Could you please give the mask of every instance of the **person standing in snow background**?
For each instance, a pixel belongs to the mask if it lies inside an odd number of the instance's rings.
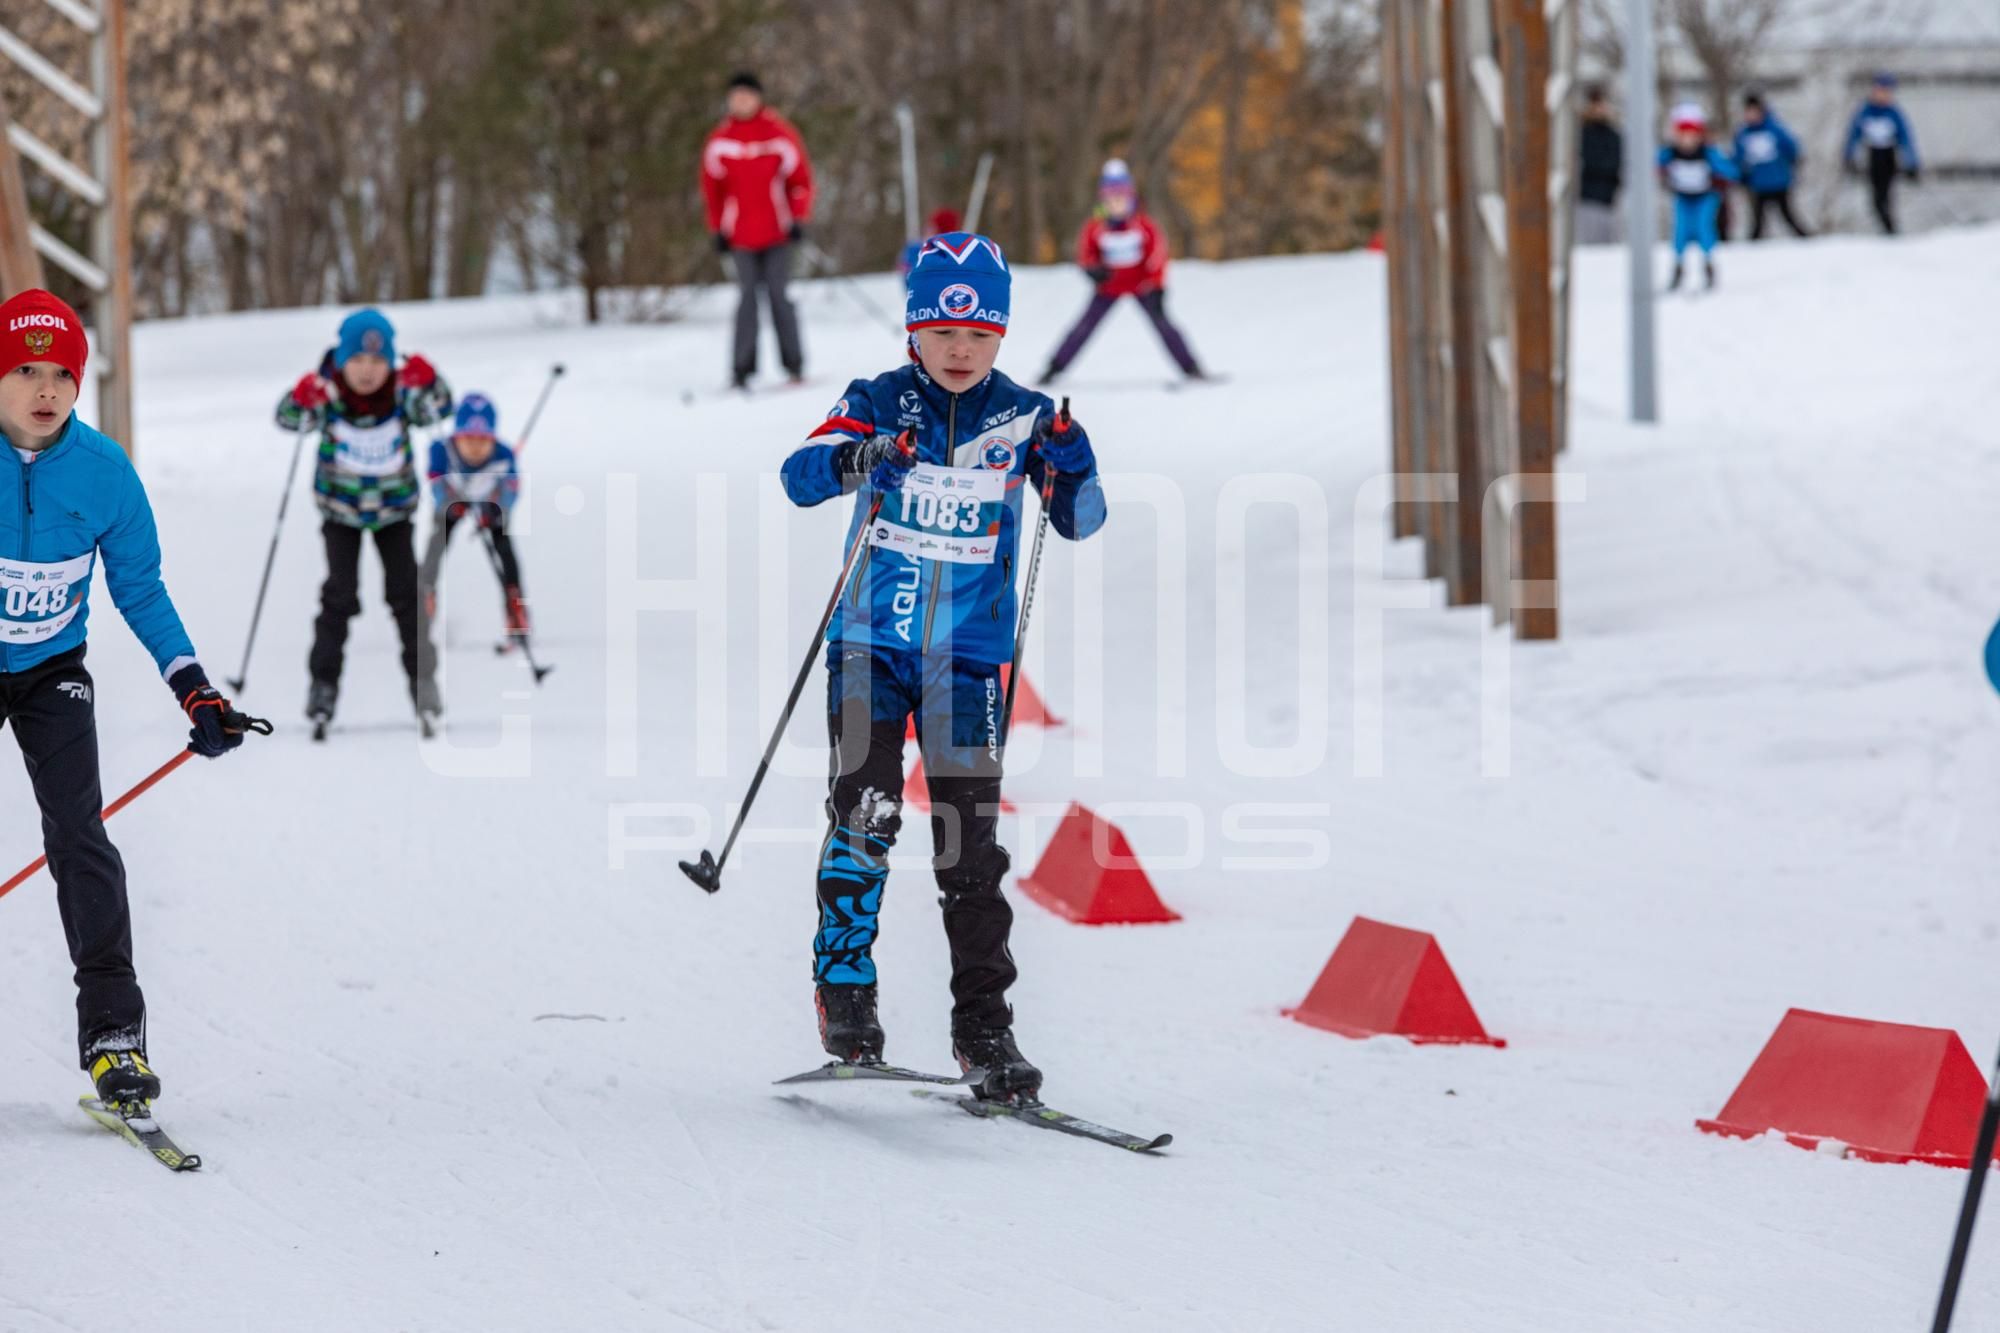
[[[1039,382],[1050,385],[1062,376],[1118,300],[1129,295],[1138,301],[1170,356],[1188,380],[1201,380],[1204,375],[1185,338],[1165,313],[1169,245],[1153,219],[1144,211],[1128,165],[1116,157],[1106,162],[1099,176],[1097,209],[1080,230],[1075,247],[1076,263],[1093,284],[1092,296],[1080,316],[1052,354]]]
[[[29,773],[75,975],[78,1058],[105,1106],[143,1108],[162,1091],[147,1057],[147,1007],[135,971],[132,920],[124,864],[103,826],[93,677],[84,664],[92,573],[101,561],[104,587],[190,721],[189,749],[211,759],[238,748],[253,723],[211,686],[161,577],[161,548],[148,496],[122,447],[78,420],[74,411],[88,356],[83,323],[71,307],[45,290],[29,290],[0,303],[0,430],[12,456],[0,479],[0,602],[0,717],[14,734]]]
[[[913,720],[931,791],[934,870],[952,962],[951,1046],[963,1072],[982,1071],[979,1096],[1001,1101],[1035,1098],[1043,1077],[1017,1046],[1007,993],[1017,977],[1009,942],[1014,914],[1001,887],[1011,862],[996,836],[1005,745],[1002,666],[1014,656],[1019,535],[1027,486],[1042,496],[1057,534],[1072,541],[1093,536],[1107,512],[1090,439],[1045,396],[1018,385],[994,367],[1011,318],[1012,273],[999,246],[986,236],[955,232],[929,238],[908,275],[906,317],[912,364],[851,384],[814,433],[783,463],[782,482],[792,503],[809,507],[853,493],[849,541],[865,532],[868,544],[826,637],[831,774],[816,882],[820,913],[813,972],[821,1046],[846,1063],[880,1062],[885,1048],[873,955],[890,854],[902,827],[905,729]]]
[[[1611,106],[1602,85],[1587,86],[1580,115],[1579,191],[1576,209],[1576,242],[1581,245],[1613,244],[1623,238],[1616,205],[1623,174],[1623,136],[1612,121]]]
[[[1894,212],[1894,190],[1898,176],[1907,176],[1913,183],[1919,179],[1920,165],[1916,145],[1908,121],[1896,100],[1897,79],[1892,73],[1882,72],[1874,76],[1867,96],[1852,118],[1841,155],[1846,170],[1865,173],[1870,186],[1871,201],[1883,234],[1896,234],[1898,230]],[[1856,158],[1857,149],[1865,149],[1865,156]]]
[[[444,708],[421,607],[412,522],[421,496],[410,430],[434,424],[453,408],[452,390],[426,358],[413,354],[398,366],[393,325],[380,311],[365,307],[342,320],[335,345],[279,400],[275,420],[285,431],[320,432],[314,488],[327,564],[308,667],[310,680],[305,714],[321,727],[335,716],[350,621],[360,612],[359,575],[363,539],[371,534],[383,568],[383,595],[401,636],[402,662],[413,707],[421,718],[435,718]]]
[[[787,291],[793,249],[802,242],[812,214],[814,187],[810,156],[797,129],[764,102],[762,84],[755,74],[743,72],[732,77],[726,95],[726,116],[711,132],[702,153],[700,182],[709,226],[717,252],[733,263],[739,294],[731,353],[731,384],[746,389],[757,372],[759,351],[759,292],[767,298],[782,365],[791,382],[803,382],[805,363],[796,308]]]

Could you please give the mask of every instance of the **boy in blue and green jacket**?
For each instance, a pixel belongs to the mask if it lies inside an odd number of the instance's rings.
[[[317,725],[330,722],[336,705],[349,622],[359,611],[358,572],[363,536],[371,533],[384,568],[384,595],[402,638],[402,658],[414,706],[426,721],[443,711],[419,595],[419,577],[411,524],[421,495],[409,430],[433,424],[452,411],[452,390],[423,356],[413,354],[397,367],[393,325],[380,311],[367,307],[348,316],[340,325],[337,343],[322,358],[317,370],[303,376],[277,405],[276,420],[286,430],[321,432],[314,483],[328,563],[308,666],[311,678],[306,712]]]

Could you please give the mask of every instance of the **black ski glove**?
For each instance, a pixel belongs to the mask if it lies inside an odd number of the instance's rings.
[[[713,235],[716,253],[727,256],[732,248],[728,238],[724,233],[718,232]]]
[[[802,243],[805,238],[805,228],[802,223],[794,221],[789,228],[788,235],[789,240],[794,244]]]
[[[856,480],[865,477],[871,487],[880,492],[899,489],[918,459],[908,432],[895,436],[877,435],[866,441],[854,441],[841,446],[836,468],[844,479]]]
[[[234,709],[230,702],[210,685],[202,668],[196,663],[179,669],[168,683],[191,723],[189,748],[201,756],[212,759],[240,746],[246,733],[254,729],[269,734],[271,724],[261,719],[252,718]]]
[[[1110,276],[1110,270],[1102,265],[1084,268],[1084,272],[1094,285],[1101,286],[1107,282]]]

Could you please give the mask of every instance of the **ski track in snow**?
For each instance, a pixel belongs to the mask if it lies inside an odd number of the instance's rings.
[[[157,1330],[905,1329],[982,1319],[1057,1330],[1877,1333],[1927,1318],[1964,1176],[1700,1136],[1788,1005],[1958,1029],[1979,1061],[1991,1047],[1999,711],[1976,666],[1991,611],[2000,228],[1889,242],[1854,237],[1726,248],[1714,296],[1660,305],[1662,426],[1624,422],[1623,252],[1579,256],[1571,470],[1589,491],[1561,515],[1565,639],[1513,651],[1510,777],[1481,775],[1480,610],[1387,613],[1382,777],[1355,776],[1356,568],[1388,526],[1362,499],[1387,464],[1380,256],[1177,264],[1174,307],[1203,359],[1234,378],[1199,395],[1166,392],[1172,369],[1136,310],[1116,309],[1065,384],[1104,464],[1112,518],[1092,544],[1050,542],[1027,671],[1067,728],[1017,734],[1002,838],[1027,873],[1070,798],[1112,809],[1183,922],[1167,928],[1076,929],[1016,894],[1019,1032],[1061,1109],[1176,1142],[1157,1160],[924,1103],[895,1084],[775,1090],[770,1081],[816,1062],[808,964],[825,764],[817,672],[718,896],[699,894],[672,863],[720,841],[835,570],[845,505],[791,510],[772,474],[853,377],[897,365],[901,350],[830,283],[800,285],[815,387],[747,398],[714,395],[732,296],[710,292],[676,325],[578,328],[567,296],[399,307],[399,337],[518,424],[551,361],[570,366],[527,452],[521,548],[547,684],[489,650],[500,616],[487,568],[462,540],[447,562],[444,738],[418,745],[369,555],[335,734],[313,746],[298,718],[321,555],[307,488],[294,496],[244,704],[281,727],[223,763],[192,765],[112,822],[129,869],[164,1127],[208,1166],[173,1177],[74,1112],[73,991],[47,876],[0,901],[5,1245],[0,1247],[0,1333],[79,1328],[128,1293]],[[232,675],[287,456],[270,404],[327,343],[338,313],[322,309],[139,327],[139,460],[160,517],[169,582],[213,676]],[[1503,1051],[1348,1041],[1285,1021],[1356,912],[1435,932]],[[891,1059],[949,1069],[947,966],[922,828],[896,852],[878,952]],[[92,634],[106,787],[117,791],[179,743],[170,703],[106,599]],[[1244,609],[1243,745],[1280,748],[1323,711],[1326,745],[1301,775],[1240,776],[1223,761],[1217,633]],[[1220,822],[1242,801],[1296,803],[1332,856],[1316,868],[1266,869]],[[1077,307],[1072,273],[1022,269],[1002,369],[1031,373]],[[1298,516],[1264,503],[1226,527],[1217,502],[1254,467],[1281,475],[1273,494],[1324,502],[1326,547],[1300,550]],[[2000,1324],[2000,1226],[1976,1236],[1959,1327]],[[16,852],[36,851],[27,780],[13,769]],[[1298,697],[1324,614],[1326,700]],[[1150,800],[1198,813],[1205,836],[1136,808]],[[617,808],[630,814],[643,845],[615,864]],[[1408,542],[1385,553],[1392,582],[1419,572]],[[1325,575],[1327,604],[1299,610],[1301,578]]]

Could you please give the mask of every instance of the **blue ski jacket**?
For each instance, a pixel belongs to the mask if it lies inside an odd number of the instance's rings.
[[[1918,154],[1905,116],[1898,105],[1881,106],[1865,101],[1853,116],[1843,150],[1843,161],[1853,161],[1856,146],[1864,145],[1871,149],[1894,148],[1900,152],[1903,167],[1913,171],[1919,169]]]
[[[1756,193],[1775,193],[1788,190],[1793,182],[1794,169],[1799,159],[1799,145],[1795,136],[1773,115],[1767,111],[1763,122],[1756,125],[1745,124],[1738,129],[1734,138],[1735,163],[1747,187]]]
[[[154,659],[163,679],[196,661],[193,648],[161,577],[161,554],[152,510],[141,481],[122,448],[72,415],[59,438],[28,463],[11,446],[0,460],[0,673],[19,673],[84,643],[93,573],[101,556],[105,584],[119,612]]]
[[[877,494],[865,479],[840,475],[838,457],[844,445],[910,429],[920,463],[935,465],[935,489],[913,482],[884,496],[884,507],[826,635],[828,643],[944,654],[992,665],[1011,660],[1014,651],[1017,555],[1025,484],[1039,493],[1048,469],[1033,444],[1037,429],[1056,410],[1048,396],[1022,387],[997,370],[965,393],[950,393],[914,363],[867,380],[853,380],[820,427],[784,463],[780,474],[788,497],[799,506],[814,506],[853,490],[857,499],[847,538],[851,543]],[[1107,507],[1095,466],[1088,473],[1055,473],[1049,521],[1059,535],[1072,541],[1087,538],[1103,525]],[[953,487],[963,494],[982,483],[975,473],[1001,474],[1000,499],[960,505]],[[917,551],[950,551],[960,558],[932,558]]]

